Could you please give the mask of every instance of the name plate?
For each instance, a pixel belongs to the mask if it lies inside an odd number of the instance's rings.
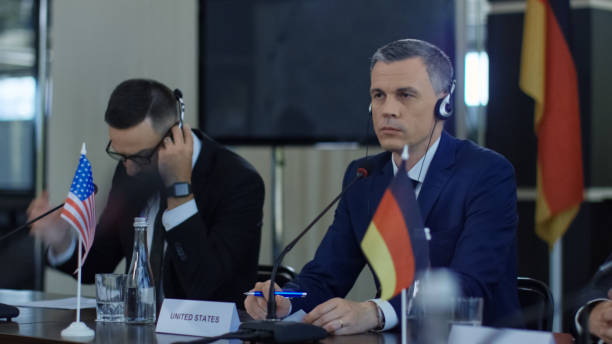
[[[527,330],[521,330],[505,328],[496,328],[476,326],[453,325],[450,334],[448,344],[485,343],[508,344],[514,344],[518,343],[525,344],[554,344],[555,340],[551,332]]]
[[[170,299],[165,298],[163,302],[156,328],[156,332],[208,337],[221,335],[228,332],[232,332],[238,329],[240,322],[235,304],[227,302],[197,301],[193,300]]]

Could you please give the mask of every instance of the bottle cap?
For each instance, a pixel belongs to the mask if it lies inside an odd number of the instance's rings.
[[[146,217],[135,217],[133,226],[136,227],[147,227]]]

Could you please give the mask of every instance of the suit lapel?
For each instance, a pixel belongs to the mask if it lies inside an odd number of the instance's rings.
[[[452,166],[455,162],[456,147],[458,140],[449,135],[443,131],[440,139],[440,143],[429,168],[418,197],[418,201],[423,219],[425,224],[432,208],[439,196],[444,186],[452,174]],[[378,155],[375,163],[376,169],[375,174],[369,179],[368,184],[367,211],[368,215],[367,220],[371,220],[381,199],[393,176],[393,169],[391,163],[391,156],[389,152]],[[363,231],[367,229],[369,222],[364,226]]]
[[[451,167],[455,161],[455,153],[457,140],[452,137],[443,131],[440,139],[440,143],[429,168],[421,189],[418,199],[424,223],[426,222],[432,208],[452,173]]]
[[[210,180],[209,176],[212,170],[211,166],[215,163],[215,155],[217,143],[201,131],[197,129],[192,129],[194,133],[201,141],[201,150],[192,171],[192,181],[205,181],[204,183],[207,188],[210,184],[206,181]],[[192,185],[192,188],[198,187],[203,189],[204,185]],[[203,191],[202,189],[197,191]]]

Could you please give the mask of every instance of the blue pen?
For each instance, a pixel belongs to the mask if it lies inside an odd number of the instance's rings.
[[[283,297],[292,298],[300,297],[302,298],[307,296],[307,292],[293,291],[277,291],[276,290],[275,295],[285,296]],[[263,293],[260,291],[252,291],[250,292],[246,292],[242,294],[247,295],[251,295],[261,297],[263,297]]]

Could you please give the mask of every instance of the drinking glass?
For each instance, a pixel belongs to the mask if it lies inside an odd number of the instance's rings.
[[[126,275],[122,274],[96,274],[95,278],[96,284],[96,299],[97,303],[96,307],[97,317],[96,321],[107,322],[124,322],[125,290]]]

